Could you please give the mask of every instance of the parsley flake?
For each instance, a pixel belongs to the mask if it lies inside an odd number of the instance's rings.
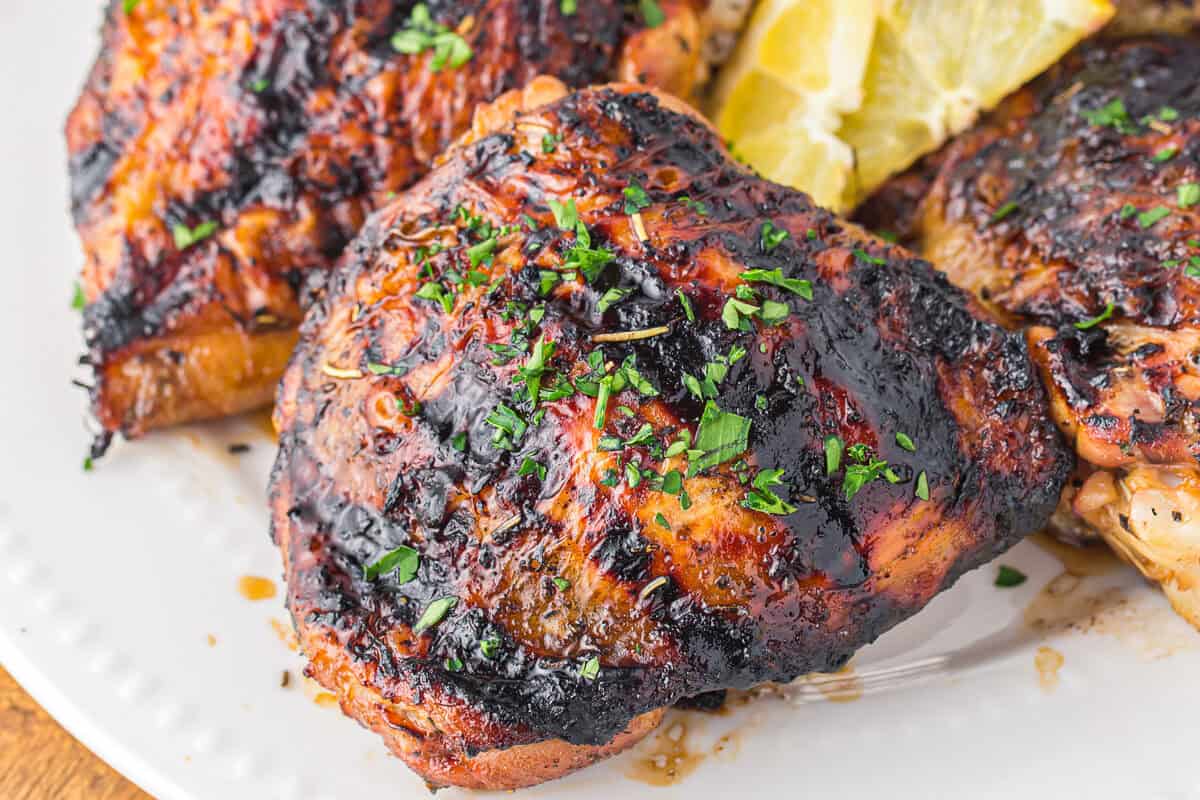
[[[588,681],[593,681],[598,677],[600,670],[600,663],[597,656],[593,656],[582,665],[580,672],[580,677]]]
[[[760,246],[764,253],[769,253],[777,247],[786,239],[790,236],[788,231],[777,227],[769,220],[763,222],[760,231]]]
[[[906,434],[902,432],[897,432],[895,435],[895,439],[897,443],[901,448],[910,452],[915,452],[916,448],[912,439]]]
[[[73,293],[70,308],[76,311],[82,311],[86,304],[86,297],[80,282],[76,281],[73,288]]]
[[[644,189],[636,181],[632,181],[623,189],[624,201],[624,214],[631,215],[637,213],[646,208],[651,204],[648,196]]]
[[[1115,305],[1112,301],[1108,302],[1104,311],[1100,314],[1092,318],[1082,321],[1074,323],[1074,327],[1079,330],[1086,330],[1094,327],[1112,316],[1115,309]]]
[[[456,70],[472,58],[473,53],[469,45],[458,33],[439,23],[434,22],[425,3],[418,3],[413,8],[405,27],[391,37],[391,46],[398,52],[409,55],[415,55],[429,50],[433,50],[433,57],[430,63],[430,70],[437,73],[447,64]]]
[[[736,458],[747,449],[751,421],[739,415],[722,411],[713,400],[708,400],[703,411],[695,439],[695,451],[699,452],[698,456],[689,460],[688,477],[693,476],[703,470]]]
[[[1004,204],[993,213],[990,219],[990,224],[998,223],[1019,209],[1019,204],[1014,201],[1009,201]]]
[[[412,629],[412,634],[417,635],[441,622],[449,611],[458,603],[457,597],[449,596],[434,600],[425,610]]]
[[[212,220],[203,222],[192,228],[182,224],[173,225],[172,234],[175,246],[179,250],[184,250],[211,236],[216,231],[218,226],[217,222]]]
[[[684,311],[686,319],[690,322],[695,322],[696,317],[690,300],[686,294],[680,289],[676,289],[676,295]]]
[[[1022,572],[1012,567],[1005,565],[1000,565],[997,574],[994,585],[1000,588],[1012,588],[1020,585],[1026,582],[1027,576]]]
[[[1137,221],[1140,227],[1144,229],[1151,227],[1171,214],[1171,210],[1161,206],[1150,210],[1139,213],[1137,217]]]
[[[409,582],[414,578],[419,566],[419,553],[415,549],[405,546],[401,546],[386,553],[364,568],[364,580],[372,581],[381,576],[396,572],[397,583],[402,584]]]
[[[751,484],[753,488],[742,502],[743,506],[750,509],[774,515],[784,515],[793,513],[798,509],[785,501],[774,492],[771,487],[784,485],[782,479],[784,469],[763,469],[758,472]]]
[[[1177,187],[1177,204],[1182,210],[1200,204],[1200,184],[1192,182],[1182,184]]]
[[[843,453],[845,448],[843,440],[838,436],[834,435],[827,437],[824,441],[824,447],[827,475],[831,475],[838,471],[840,467]]]
[[[784,277],[781,269],[776,268],[771,270],[759,269],[744,270],[740,276],[744,281],[765,283],[784,289],[810,301],[813,299],[812,285],[810,281],[804,279],[788,278]]]

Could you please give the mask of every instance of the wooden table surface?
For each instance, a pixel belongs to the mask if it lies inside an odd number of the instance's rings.
[[[148,796],[94,755],[62,728],[0,667],[0,800],[150,800]]]

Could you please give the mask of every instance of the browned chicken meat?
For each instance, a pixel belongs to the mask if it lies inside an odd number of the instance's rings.
[[[1160,582],[1178,611],[1200,626],[1200,81],[1200,43],[1190,38],[1159,37],[1100,43],[1083,47],[1012,98],[975,130],[878,195],[860,215],[868,224],[899,229],[958,285],[970,289],[1013,326],[1028,326],[1029,343],[1052,395],[1052,412],[1085,464],[1055,523],[1068,531],[1094,529],[1150,578]]]
[[[110,0],[101,52],[67,126],[74,217],[84,245],[86,361],[93,369],[92,407],[105,432],[133,435],[171,423],[232,413],[267,404],[293,345],[300,314],[296,293],[307,272],[328,268],[371,210],[424,173],[433,158],[468,127],[474,107],[547,72],[574,86],[617,78],[648,81],[685,97],[704,72],[703,45],[737,26],[742,8],[736,0],[722,0],[710,14],[700,0],[645,2],[639,11],[617,0],[444,0],[420,6],[405,0],[139,0]]]
[[[272,478],[273,534],[284,554],[290,608],[313,676],[430,783],[501,789],[546,781],[624,748],[655,726],[663,707],[695,694],[837,669],[860,647],[917,610],[958,578],[1046,523],[1071,465],[1022,339],[984,320],[971,300],[926,263],[815,206],[801,193],[764,181],[731,160],[715,132],[681,103],[639,86],[617,85],[572,93],[548,80],[504,105],[531,106],[502,123],[494,112],[425,179],[373,216],[313,304],[278,396],[279,455]]]
[[[1105,34],[1111,36],[1122,36],[1141,35],[1151,33],[1187,33],[1200,22],[1200,9],[1194,0],[1114,0],[1117,12],[1111,23],[1106,29]]]

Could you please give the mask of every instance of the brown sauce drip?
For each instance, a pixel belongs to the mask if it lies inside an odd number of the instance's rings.
[[[1043,531],[1029,537],[1030,541],[1062,563],[1067,573],[1080,577],[1090,577],[1108,574],[1122,568],[1123,564],[1107,546],[1099,543],[1081,546],[1072,545],[1062,541]]]
[[[1042,646],[1037,649],[1034,659],[1034,663],[1039,675],[1039,684],[1043,690],[1048,692],[1054,690],[1059,682],[1059,672],[1065,661],[1063,654],[1053,648],[1046,646]]]
[[[662,727],[634,751],[632,763],[626,773],[627,777],[652,786],[662,787],[675,785],[693,772],[709,754],[689,750],[687,718],[680,713],[667,718]]]

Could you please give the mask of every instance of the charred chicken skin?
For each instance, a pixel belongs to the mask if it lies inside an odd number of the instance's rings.
[[[85,361],[93,367],[92,410],[106,432],[132,435],[177,422],[232,413],[267,404],[293,346],[301,314],[296,294],[306,272],[329,268],[371,210],[424,174],[435,155],[466,129],[475,107],[546,72],[576,86],[618,78],[644,80],[685,96],[703,72],[702,46],[714,28],[737,26],[737,5],[725,2],[719,20],[686,0],[663,0],[655,28],[616,0],[573,3],[557,0],[468,0],[417,5],[399,0],[192,0],[143,0],[135,4],[112,0],[105,20],[102,49],[67,125],[73,215],[85,249]]]
[[[1053,414],[1085,464],[1055,523],[1071,532],[1081,520],[1164,588],[1178,611],[1200,626],[1200,83],[1200,43],[1190,38],[1160,37],[1098,43],[1082,48],[1009,100],[980,126],[874,199],[861,217],[870,224],[898,229],[958,285],[970,289],[1014,327],[1028,327],[1029,346],[1050,390]]]
[[[651,730],[664,706],[704,692],[831,670],[956,580],[1046,523],[1072,464],[1021,338],[986,321],[969,298],[923,261],[814,206],[805,195],[758,178],[732,160],[715,132],[680,102],[640,86],[614,85],[570,93],[548,79],[505,101],[507,120],[484,108],[483,123],[418,184],[372,216],[314,301],[277,397],[280,453],[272,477],[273,534],[284,555],[289,604],[312,675],[431,784],[503,789],[545,781],[619,750]]]

